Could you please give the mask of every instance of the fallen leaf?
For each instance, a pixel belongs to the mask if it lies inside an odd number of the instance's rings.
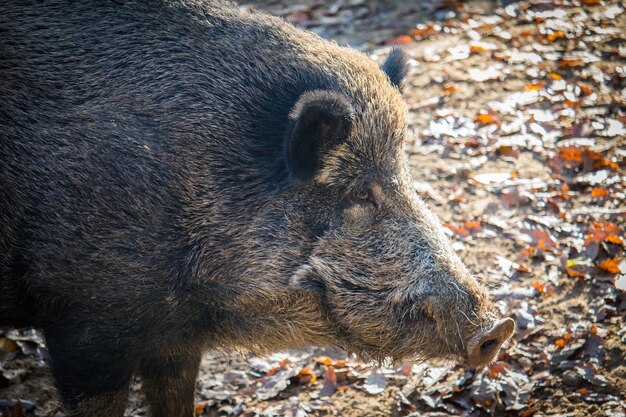
[[[623,271],[622,274],[616,280],[614,284],[615,288],[622,291],[626,291],[626,276]],[[624,265],[626,262],[624,260],[620,266]],[[622,269],[626,269],[626,266]]]
[[[337,378],[335,374],[333,365],[328,367],[323,377],[323,386],[319,394],[320,397],[326,397],[331,396],[336,391],[337,387]]]
[[[613,274],[621,273],[620,272],[620,270],[618,266],[619,260],[616,256],[616,258],[608,259],[607,259],[599,263],[598,265],[601,269]]]
[[[592,150],[587,147],[563,146],[557,152],[555,156],[550,162],[550,167],[557,172],[561,172],[564,170],[588,172],[599,170],[604,168],[608,168],[618,172],[622,171],[617,164],[607,159],[600,153]]]
[[[510,367],[507,363],[502,361],[497,361],[499,362],[494,362],[493,364],[489,365],[489,375],[493,378],[494,378],[504,371],[508,369]]]
[[[476,54],[479,53],[485,52],[496,49],[496,45],[492,44],[493,43],[481,42],[476,42],[471,44],[470,45],[470,53]]]
[[[555,40],[560,39],[566,38],[565,33],[559,30],[558,30],[554,32],[546,35],[546,39],[551,42],[554,42]]]
[[[601,187],[593,187],[591,193],[591,197],[596,198],[601,198],[606,197],[609,193],[610,192],[606,189]]]
[[[530,236],[532,242],[538,250],[553,250],[557,245],[556,239],[544,228],[540,227],[535,227],[531,228],[522,229],[522,231]]]
[[[470,68],[468,71],[470,77],[473,81],[482,82],[490,80],[494,80],[499,79],[502,75],[501,71],[497,68],[495,66],[491,66],[485,70],[481,70],[476,68]]]
[[[501,183],[511,178],[512,178],[512,174],[508,172],[497,172],[493,173],[489,173],[477,174],[470,177],[479,183],[486,185]]]
[[[317,358],[317,364],[322,364],[328,366],[332,365],[332,359],[328,357],[321,357]]]
[[[591,95],[593,92],[593,90],[591,86],[587,84],[581,82],[577,83],[577,84],[581,91],[582,95],[587,96]]]
[[[545,85],[545,81],[538,81],[540,82],[529,84],[527,84],[524,89],[527,91],[537,91],[542,89]]]
[[[433,24],[428,24],[430,25],[421,25],[414,28],[409,31],[410,35],[422,38],[434,35],[434,34],[438,33],[438,27]]]
[[[572,268],[566,268],[566,271],[569,276],[573,278],[578,277],[584,278],[588,275],[584,273],[576,270]]]
[[[375,395],[383,392],[387,385],[387,379],[383,373],[379,372],[378,368],[374,368],[371,372],[363,386],[366,392],[370,394]]]
[[[558,64],[560,68],[571,68],[584,66],[585,63],[583,59],[579,58],[565,58],[560,60]]]
[[[489,124],[496,123],[497,119],[496,118],[493,114],[485,113],[480,113],[482,114],[478,114],[475,118],[475,121],[484,124]]]
[[[207,401],[202,401],[204,402],[197,403],[194,408],[194,414],[195,416],[199,416],[205,409],[207,407],[208,403]]]
[[[453,94],[453,93],[457,91],[457,87],[453,84],[445,84],[443,87],[443,92],[447,95]]]
[[[413,38],[411,36],[407,35],[402,35],[393,39],[390,43],[396,45],[406,44],[412,42],[413,40]]]

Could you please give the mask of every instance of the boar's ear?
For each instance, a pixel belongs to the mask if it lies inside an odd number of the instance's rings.
[[[353,109],[347,98],[342,94],[334,91],[316,90],[302,94],[290,113],[285,148],[287,165],[292,175],[302,181],[308,181],[312,179],[321,167],[322,160],[325,154],[334,147],[345,141],[351,131],[353,119]]]
[[[407,55],[400,48],[393,48],[384,63],[380,67],[382,71],[386,73],[391,83],[397,88],[401,89],[408,71],[407,63],[408,59]]]

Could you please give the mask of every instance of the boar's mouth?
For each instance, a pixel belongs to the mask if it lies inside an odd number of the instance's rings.
[[[335,344],[348,352],[355,353],[363,360],[369,360],[381,363],[408,361],[422,362],[427,360],[433,362],[443,362],[462,359],[462,354],[455,351],[439,334],[436,321],[427,311],[418,308],[399,317],[394,325],[388,328],[394,330],[387,333],[380,333],[379,343],[369,343],[359,334],[338,323],[338,328],[342,329],[338,333],[339,339]],[[412,316],[408,319],[407,315]]]

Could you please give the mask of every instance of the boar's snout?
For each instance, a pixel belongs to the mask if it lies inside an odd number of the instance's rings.
[[[483,332],[475,336],[468,342],[467,349],[467,360],[471,365],[480,366],[487,365],[493,360],[500,349],[501,345],[513,334],[514,328],[514,321],[510,318],[506,318],[497,322],[489,331]]]

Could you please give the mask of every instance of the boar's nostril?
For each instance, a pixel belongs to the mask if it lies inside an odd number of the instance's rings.
[[[480,345],[480,350],[483,351],[483,352],[487,350],[495,344],[497,343],[497,340],[495,339],[491,339],[484,342]]]
[[[476,366],[482,366],[491,362],[495,357],[502,344],[512,335],[514,328],[514,321],[509,318],[502,320],[495,324],[491,330],[480,334],[471,339],[468,344],[467,355],[469,363]]]

